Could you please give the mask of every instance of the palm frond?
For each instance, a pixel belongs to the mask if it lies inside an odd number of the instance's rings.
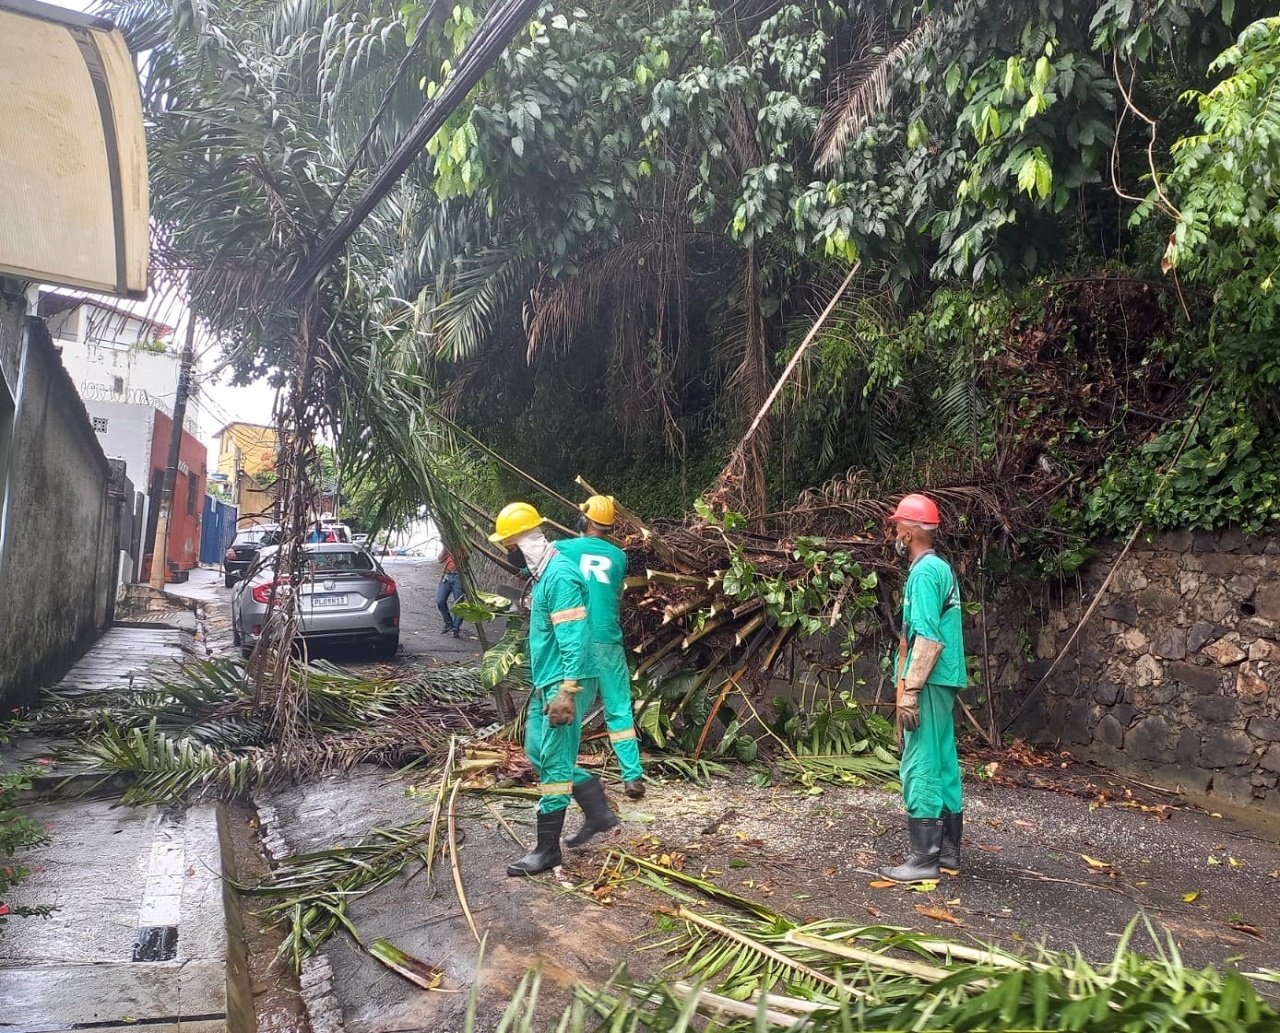
[[[478,353],[486,342],[487,336],[499,323],[507,306],[514,300],[519,290],[530,280],[536,260],[529,245],[519,241],[504,247],[488,247],[462,259],[448,281],[436,286],[436,300],[425,316],[427,340],[432,353],[440,358],[457,361]]]
[[[486,688],[495,688],[509,675],[511,671],[523,662],[526,648],[527,622],[519,617],[513,615],[508,620],[503,636],[498,642],[484,653],[480,668],[480,679]]]
[[[819,121],[815,138],[815,165],[822,170],[836,163],[847,145],[874,119],[888,112],[891,106],[895,75],[919,53],[930,50],[941,37],[954,28],[966,0],[958,0],[949,11],[935,11],[926,15],[904,34],[896,36],[888,31],[867,31],[859,54],[842,68],[836,79],[835,86]]]

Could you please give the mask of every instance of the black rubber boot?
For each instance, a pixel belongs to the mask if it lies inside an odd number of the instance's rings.
[[[963,833],[963,813],[944,811],[942,816],[943,826],[943,834],[939,862],[939,870],[946,874],[955,876],[960,874],[961,854],[961,844]]]
[[[539,811],[537,819],[537,845],[533,851],[507,867],[508,876],[528,876],[541,873],[560,865],[562,860],[560,840],[567,808],[562,808],[555,811],[544,813]]]
[[[899,883],[912,883],[940,879],[938,860],[940,854],[943,834],[943,819],[908,818],[910,845],[910,853],[901,865],[880,870],[881,877]]]
[[[573,796],[584,812],[585,820],[580,830],[566,841],[566,845],[572,848],[578,848],[586,845],[592,837],[619,824],[619,820],[607,802],[602,783],[593,775],[589,780],[573,785]]]
[[[626,796],[630,799],[635,800],[643,798],[646,790],[643,779],[638,779],[624,781],[624,789]]]

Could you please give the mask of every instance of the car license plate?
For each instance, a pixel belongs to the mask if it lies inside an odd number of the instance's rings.
[[[347,605],[348,601],[348,595],[344,594],[336,595],[318,595],[312,596],[313,605],[318,608],[325,607],[343,607]]]

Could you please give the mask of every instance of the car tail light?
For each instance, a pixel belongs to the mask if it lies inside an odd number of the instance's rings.
[[[274,580],[259,585],[252,590],[252,596],[255,602],[265,605],[269,604],[279,582]]]
[[[375,578],[380,584],[380,588],[376,598],[381,599],[389,597],[397,592],[397,586],[395,581],[384,574],[375,574]]]
[[[225,554],[225,559],[234,561],[237,557],[234,548],[228,548]]]

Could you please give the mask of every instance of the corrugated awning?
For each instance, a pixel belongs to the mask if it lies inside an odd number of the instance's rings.
[[[0,274],[130,297],[146,297],[149,247],[147,165],[140,93],[134,65],[121,34],[106,20],[30,0],[0,0]]]

